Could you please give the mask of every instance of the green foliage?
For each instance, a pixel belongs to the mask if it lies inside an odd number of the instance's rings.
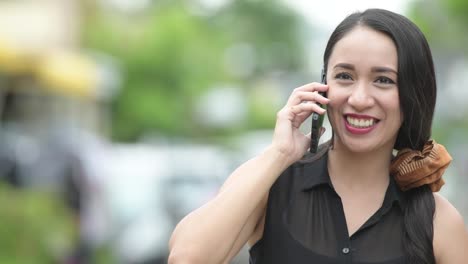
[[[445,7],[451,16],[457,20],[461,23],[466,27],[468,24],[468,2],[465,0],[451,0],[447,1],[440,1]]]
[[[1,221],[0,228],[0,263],[18,264],[27,263],[57,263],[59,258],[70,249],[70,242],[73,236],[72,220],[63,203],[53,195],[48,193],[26,190],[12,189],[10,186],[0,183],[0,217]]]
[[[409,9],[409,16],[421,29],[434,49],[438,50],[442,50],[454,52],[467,52],[468,34],[467,30],[468,22],[468,2],[463,0],[417,0],[412,3]]]
[[[256,49],[260,51],[259,60],[258,74],[262,74],[276,70],[297,70],[302,67],[304,62],[302,58],[303,54],[301,42],[300,25],[301,22],[297,14],[284,6],[278,1],[253,1],[246,0],[242,1],[232,1],[230,6],[217,14],[215,18],[223,29],[228,31],[232,42],[241,41],[252,43]]]
[[[276,71],[285,72],[299,70],[303,65],[303,52],[297,15],[277,1],[267,0],[240,0],[231,2],[219,10],[205,15],[198,15],[190,11],[188,7],[197,1],[156,1],[153,7],[138,15],[120,14],[90,5],[91,1],[87,2],[90,10],[83,26],[83,46],[115,56],[121,64],[124,81],[119,95],[112,106],[114,139],[129,141],[134,140],[148,132],[152,132],[172,136],[220,136],[239,131],[239,127],[219,129],[202,126],[195,117],[195,108],[199,97],[219,85],[227,84],[242,87],[244,94],[248,94],[257,79]],[[254,52],[255,62],[251,73],[241,76],[231,73],[226,66],[226,51],[238,43],[248,44]],[[247,120],[241,129],[264,127],[265,122],[274,126],[274,111],[268,116],[253,113],[258,107],[250,107],[248,116],[262,117],[260,122]]]
[[[160,130],[168,133],[183,132],[184,124],[180,121],[182,117],[190,116],[188,110],[192,103],[193,97],[208,87],[209,82],[219,77],[223,73],[217,70],[221,67],[215,58],[219,56],[218,40],[213,41],[212,34],[199,18],[187,15],[184,10],[176,8],[167,9],[145,19],[134,21],[126,20],[129,24],[122,28],[116,28],[110,25],[104,26],[101,34],[95,34],[91,27],[88,36],[90,45],[110,53],[120,59],[124,72],[124,82],[121,93],[114,105],[114,129],[117,138],[131,140],[149,130]],[[125,44],[120,40],[125,39]],[[104,23],[110,23],[107,19]]]
[[[447,105],[447,98],[443,96],[444,90],[447,86],[447,76],[453,68],[449,67],[456,61],[464,60],[468,54],[468,1],[462,0],[419,0],[413,2],[409,10],[409,16],[421,29],[429,40],[436,62],[436,69],[440,76],[438,76],[438,101],[444,101]],[[442,118],[435,120],[432,133],[433,137],[442,143],[447,142],[463,142],[468,129],[468,124],[466,121],[466,111],[464,116],[459,108],[452,107],[449,114],[446,113]],[[457,76],[456,80],[462,83]],[[459,89],[464,89],[462,84]],[[458,113],[452,115],[452,111]]]

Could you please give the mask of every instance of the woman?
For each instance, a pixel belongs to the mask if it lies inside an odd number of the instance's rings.
[[[436,193],[444,183],[441,177],[451,158],[442,146],[429,139],[436,97],[436,85],[431,53],[423,35],[415,25],[403,16],[385,10],[371,9],[364,12],[350,15],[332,33],[324,53],[324,68],[327,84],[311,83],[295,89],[284,108],[279,111],[272,143],[263,153],[242,165],[228,178],[215,198],[183,219],[176,228],[171,239],[169,263],[228,263],[248,241],[250,246],[251,263],[434,263],[443,264],[468,263],[468,235],[461,216],[448,201]],[[314,112],[322,114],[326,111],[316,104],[327,105],[327,113],[333,129],[332,141],[321,146],[321,150],[316,156],[303,158],[309,146],[310,138],[299,131],[299,126]],[[327,92],[327,99],[317,92]],[[392,155],[395,149],[399,151],[396,157]]]

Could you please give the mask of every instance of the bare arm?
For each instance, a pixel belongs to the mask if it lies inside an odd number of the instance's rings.
[[[459,213],[445,198],[438,194],[434,194],[436,209],[434,223],[434,251],[437,264],[462,264],[468,262],[468,232],[464,224],[462,216]]]
[[[229,253],[242,228],[247,224],[251,234],[256,223],[246,223],[251,215],[259,215],[264,211],[266,202],[265,197],[274,181],[287,165],[281,155],[270,148],[261,155],[245,163],[232,174],[218,195],[212,200],[183,219],[176,228],[170,241],[171,255],[177,252],[195,258],[203,257],[199,262],[208,263],[221,263]]]
[[[230,175],[215,198],[203,206],[186,216],[176,227],[169,242],[170,251],[169,264],[180,263],[228,263],[254,234],[255,229],[263,226],[258,224],[264,215],[269,190],[280,174],[294,162],[301,158],[307,149],[310,139],[299,131],[300,124],[314,111],[324,114],[324,110],[314,103],[306,104],[300,104],[304,101],[320,102],[325,105],[329,101],[313,91],[325,91],[327,86],[315,83],[296,88],[285,107],[278,112],[274,135],[272,144],[261,154],[243,164]]]

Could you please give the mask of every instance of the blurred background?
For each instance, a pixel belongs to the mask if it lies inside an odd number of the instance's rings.
[[[348,14],[371,7],[385,8],[408,16],[421,27],[430,42],[436,66],[439,90],[433,137],[447,147],[454,159],[445,176],[446,184],[442,192],[468,220],[468,138],[468,2],[463,0],[356,1],[258,0],[1,0],[0,8],[0,263],[166,263],[168,239],[177,222],[185,215],[214,196],[224,180],[239,164],[258,153],[270,142],[276,114],[294,88],[307,82],[318,81],[325,44],[334,27]],[[233,263],[248,263],[246,250],[242,250]],[[307,121],[304,130],[310,129]]]

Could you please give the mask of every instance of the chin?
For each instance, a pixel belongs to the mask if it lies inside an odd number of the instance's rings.
[[[362,154],[370,153],[374,153],[378,152],[382,150],[381,148],[358,148],[360,149],[356,149],[352,152]]]
[[[375,142],[374,140],[370,139],[347,139],[343,141],[338,139],[335,142],[335,143],[337,147],[347,149],[349,152],[362,154],[366,153],[370,153],[380,151],[381,151],[384,147],[385,149],[387,144],[382,144],[382,142]],[[393,148],[393,144],[391,145],[392,147],[388,149],[390,152]]]
[[[356,144],[356,143],[352,144],[344,144],[344,148],[345,146],[349,151],[354,153],[358,153],[362,154],[363,153],[367,153],[375,151],[375,150],[379,148],[374,146],[370,146],[367,144],[365,145],[361,143]]]

